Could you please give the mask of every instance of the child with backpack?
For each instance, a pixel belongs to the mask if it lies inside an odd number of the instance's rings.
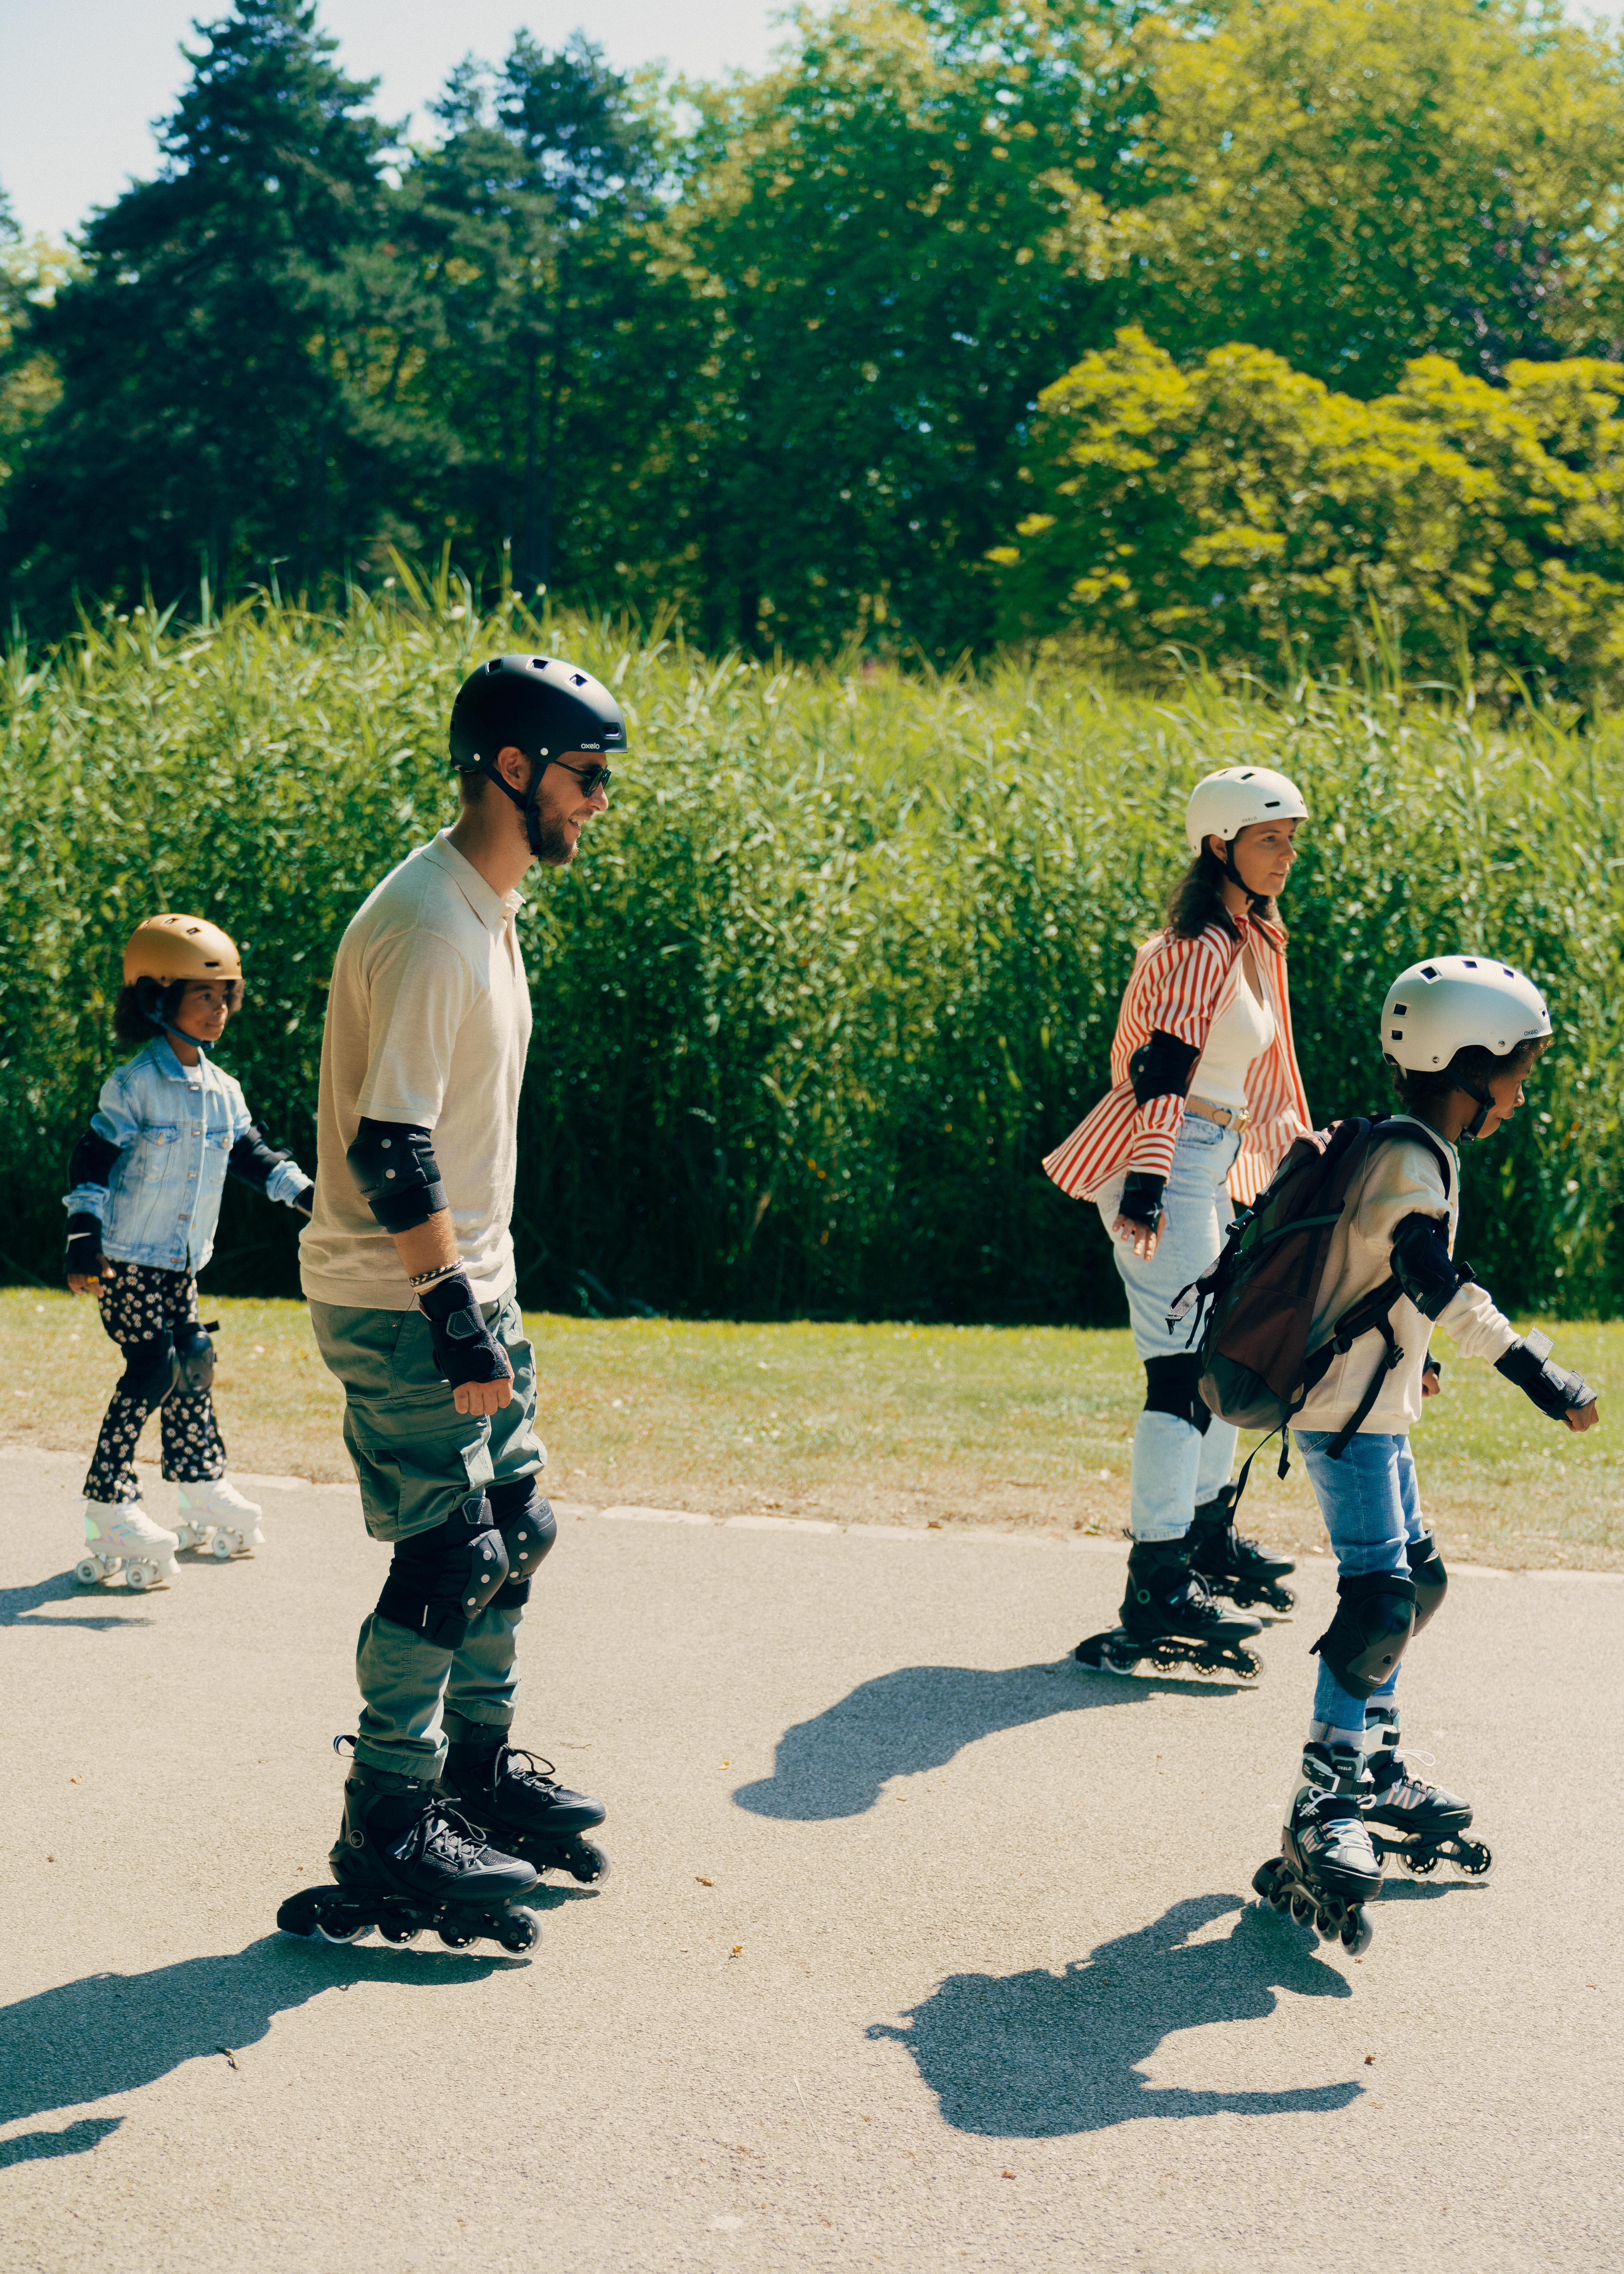
[[[126,1362],[111,1397],[84,1487],[85,1554],[74,1577],[94,1585],[123,1571],[136,1590],[165,1585],[177,1570],[176,1548],[208,1546],[222,1561],[261,1545],[260,1510],[225,1478],[226,1456],[210,1395],[214,1345],[198,1314],[196,1276],[210,1257],[227,1174],[307,1215],[312,1181],[286,1154],[268,1147],[250,1118],[240,1085],[209,1059],[243,994],[237,948],[221,929],[197,917],[162,914],[139,924],[124,953],[124,984],[115,1003],[114,1032],[136,1051],[102,1086],[97,1111],[73,1150],[69,1172],[66,1277],[73,1293],[95,1292],[106,1331]],[[161,1411],[163,1475],[178,1485],[179,1531],[156,1525],[142,1507],[133,1457],[141,1429],[154,1407]]]
[[[1490,1138],[1523,1103],[1522,1082],[1551,1039],[1551,1018],[1536,986],[1515,968],[1487,956],[1441,955],[1405,970],[1388,990],[1381,1015],[1382,1050],[1403,1111],[1397,1115],[1338,1123],[1297,1143],[1199,1290],[1209,1310],[1198,1358],[1204,1398],[1236,1423],[1293,1428],[1339,1564],[1337,1614],[1312,1648],[1320,1660],[1308,1736],[1287,1809],[1281,1850],[1253,1879],[1258,1894],[1357,1954],[1371,1939],[1364,1910],[1392,1853],[1424,1874],[1443,1858],[1477,1876],[1492,1863],[1487,1847],[1462,1838],[1473,1820],[1470,1803],[1425,1781],[1403,1761],[1396,1684],[1403,1653],[1443,1602],[1447,1576],[1422,1514],[1408,1434],[1421,1414],[1431,1328],[1441,1323],[1462,1353],[1490,1361],[1548,1416],[1579,1432],[1598,1421],[1594,1391],[1550,1362],[1548,1338],[1520,1336],[1453,1251],[1459,1207],[1460,1144]]]
[[[1214,1595],[1288,1611],[1295,1599],[1282,1583],[1295,1566],[1236,1533],[1229,1480],[1237,1434],[1199,1400],[1194,1357],[1168,1319],[1176,1293],[1213,1263],[1237,1201],[1252,1201],[1289,1144],[1311,1125],[1292,1040],[1285,945],[1275,900],[1296,857],[1292,838],[1307,809],[1295,784],[1269,769],[1235,766],[1206,776],[1189,797],[1184,827],[1192,858],[1169,900],[1167,926],[1141,946],[1123,998],[1111,1057],[1112,1090],[1042,1165],[1063,1191],[1096,1203],[1109,1233],[1147,1386],[1132,1445],[1130,1560],[1120,1627],[1080,1642],[1074,1657],[1087,1671],[1131,1673],[1144,1661],[1161,1670],[1187,1666],[1252,1678],[1259,1665],[1247,1646],[1260,1630],[1257,1618],[1225,1615]]]

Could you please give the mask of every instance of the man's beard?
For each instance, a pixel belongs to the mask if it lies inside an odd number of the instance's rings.
[[[568,824],[563,819],[545,819],[537,816],[535,835],[539,841],[534,856],[542,865],[568,866],[575,857],[578,840],[568,834]]]

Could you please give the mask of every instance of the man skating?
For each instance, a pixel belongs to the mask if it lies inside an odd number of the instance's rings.
[[[363,1705],[331,1870],[351,1902],[329,1925],[349,1940],[367,1902],[396,1901],[384,1931],[407,1924],[399,1902],[432,1907],[445,1939],[465,1940],[537,1883],[536,1864],[560,1863],[583,1879],[601,1875],[602,1856],[579,1835],[603,1820],[599,1803],[567,1791],[506,1741],[515,1712],[516,1634],[532,1576],[554,1540],[553,1517],[537,1484],[546,1455],[535,1433],[536,1372],[515,1299],[511,1231],[518,1105],[530,1025],[530,999],[515,921],[530,864],[568,866],[589,820],[607,808],[605,755],[627,746],[620,710],[599,681],[556,659],[505,655],[480,667],[458,690],[449,731],[462,804],[457,823],[411,854],[375,888],[346,930],[335,964],[322,1048],[316,1202],[301,1245],[302,1280],[321,1356],[346,1389],[344,1428],[370,1532],[395,1548],[384,1589],[360,1630],[357,1671]]]

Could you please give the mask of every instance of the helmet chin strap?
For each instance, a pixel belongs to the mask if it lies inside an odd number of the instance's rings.
[[[158,1031],[172,1039],[181,1040],[206,1055],[212,1051],[214,1043],[188,1033],[174,1025],[158,1011],[147,1014],[151,1021]]]
[[[530,787],[524,794],[515,790],[505,779],[492,762],[481,758],[476,770],[498,786],[523,815],[528,844],[533,858],[541,858],[544,847],[537,796],[541,779],[551,761],[545,754],[532,758]]]
[[[1460,1133],[1461,1141],[1475,1141],[1482,1135],[1485,1123],[1494,1104],[1492,1094],[1485,1088],[1462,1080],[1457,1075],[1454,1085],[1477,1103],[1478,1110],[1469,1125]]]
[[[1247,896],[1251,914],[1260,916],[1269,905],[1269,895],[1256,893],[1245,882],[1231,856],[1232,847],[1227,842],[1222,863],[1229,877]]]

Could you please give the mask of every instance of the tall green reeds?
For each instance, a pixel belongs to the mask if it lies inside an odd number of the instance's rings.
[[[244,947],[249,1002],[222,1050],[265,1126],[310,1161],[325,982],[341,929],[379,876],[454,812],[443,734],[452,691],[475,659],[513,646],[572,654],[617,688],[634,728],[613,805],[573,870],[534,884],[523,927],[536,1005],[515,1224],[526,1299],[589,1308],[632,1300],[682,1312],[1104,1320],[1119,1297],[1095,1216],[1049,1187],[1036,1161],[1102,1091],[1117,996],[1182,861],[1184,797],[1201,772],[1248,758],[1282,766],[1304,784],[1313,814],[1288,903],[1298,1043],[1316,1118],[1385,1103],[1374,1019],[1387,977],[1425,953],[1487,946],[1530,968],[1550,992],[1560,1030],[1522,1119],[1469,1163],[1462,1248],[1507,1302],[1607,1314],[1624,1291],[1614,1215],[1620,1165],[1620,735],[1534,718],[1509,732],[1443,698],[1305,684],[1283,701],[1194,683],[1177,703],[1109,694],[1082,676],[1004,667],[948,680],[710,659],[621,624],[485,618],[444,577],[327,618],[267,599],[199,629],[140,614],[98,621],[57,655],[10,658],[0,726],[0,864],[6,908],[0,990],[0,1107],[11,1193],[0,1271],[56,1276],[66,1154],[115,1056],[108,1027],[124,937],[152,908],[196,908],[227,924]],[[294,1285],[290,1218],[234,1193],[214,1284],[276,1291]]]

